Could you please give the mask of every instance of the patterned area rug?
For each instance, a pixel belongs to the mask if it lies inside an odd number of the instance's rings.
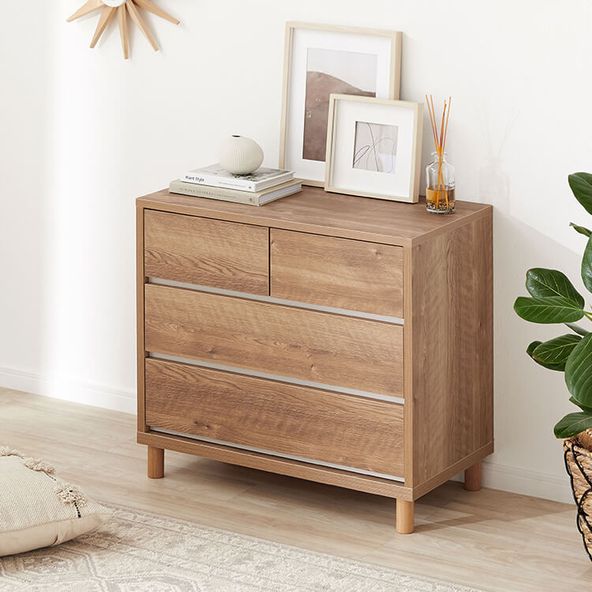
[[[312,552],[181,521],[128,509],[118,508],[112,520],[98,531],[57,547],[0,559],[0,592],[174,592],[448,592],[479,592],[465,587],[415,577],[389,569]]]

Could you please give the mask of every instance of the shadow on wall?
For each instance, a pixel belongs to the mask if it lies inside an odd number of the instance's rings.
[[[522,321],[513,311],[513,304],[517,296],[526,295],[525,280],[526,270],[532,267],[544,267],[564,270],[578,288],[584,291],[579,274],[581,256],[512,215],[510,204],[518,198],[512,194],[512,186],[509,174],[504,169],[504,149],[513,127],[513,121],[509,121],[507,127],[498,135],[496,147],[491,143],[491,134],[487,134],[487,158],[478,173],[479,189],[479,200],[494,205],[494,342],[495,440],[496,452],[489,460],[485,475],[486,484],[527,494],[570,502],[572,498],[564,468],[561,442],[556,440],[553,434],[553,426],[571,407],[562,373],[547,370],[535,364],[526,353],[526,348],[531,341],[548,339],[570,331],[567,327],[556,325],[543,326]],[[487,470],[491,472],[491,480],[487,479]],[[571,198],[566,188],[565,199]]]
[[[496,452],[489,463],[500,469],[493,480],[495,486],[538,496],[571,501],[571,494],[564,470],[561,443],[553,436],[553,425],[570,409],[563,374],[545,369],[535,364],[525,352],[530,341],[547,339],[570,331],[567,327],[555,325],[543,326],[522,321],[513,311],[513,304],[517,296],[526,295],[525,282],[526,270],[532,267],[560,268],[567,273],[577,287],[583,289],[579,275],[581,256],[512,215],[512,205],[520,197],[512,194],[512,183],[504,165],[519,113],[515,110],[503,127],[492,128],[484,115],[482,132],[486,147],[484,164],[478,172],[479,200],[494,205],[494,344],[495,428]],[[565,200],[572,199],[566,183]]]
[[[571,502],[571,495],[564,469],[561,443],[553,436],[553,425],[572,408],[562,373],[550,371],[535,364],[525,352],[527,345],[534,340],[545,340],[570,331],[566,326],[556,324],[544,326],[523,321],[513,311],[514,299],[520,295],[526,295],[525,276],[527,269],[533,267],[544,267],[564,270],[576,286],[585,294],[579,275],[581,256],[508,214],[501,203],[494,216],[494,293],[495,419],[496,453],[491,462],[526,471],[525,476],[530,470],[533,479],[547,479],[538,473],[550,476],[547,483],[539,484],[536,490],[523,492]],[[501,174],[497,188],[502,189],[507,182]]]

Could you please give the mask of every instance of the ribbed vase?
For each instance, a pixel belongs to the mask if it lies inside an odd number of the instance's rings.
[[[224,169],[233,174],[246,175],[254,172],[261,166],[264,156],[263,151],[259,145],[253,139],[238,135],[233,135],[221,145],[219,156],[219,163]]]

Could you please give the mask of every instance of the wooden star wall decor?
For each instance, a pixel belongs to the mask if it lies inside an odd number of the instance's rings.
[[[90,45],[91,49],[95,47],[101,37],[117,14],[123,55],[125,59],[129,59],[130,49],[128,16],[138,27],[156,52],[160,49],[154,36],[141,13],[142,9],[170,22],[177,25],[179,21],[159,7],[151,0],[88,0],[66,21],[70,22],[96,11],[101,11],[98,23]]]

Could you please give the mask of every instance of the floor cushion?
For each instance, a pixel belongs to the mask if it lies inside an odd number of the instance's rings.
[[[112,515],[110,510],[87,498],[80,488],[57,477],[54,468],[49,464],[39,459],[27,457],[18,451],[6,446],[0,446],[0,557],[58,544],[95,529]]]

